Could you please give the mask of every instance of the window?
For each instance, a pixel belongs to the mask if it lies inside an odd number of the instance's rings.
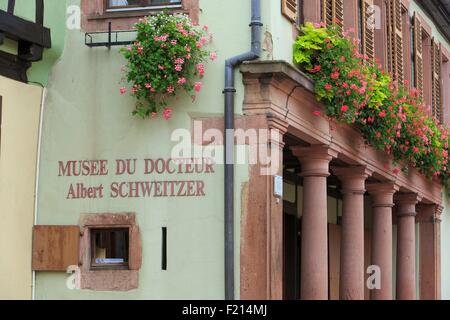
[[[131,10],[148,9],[148,7],[153,7],[157,8],[164,7],[181,7],[181,0],[107,0],[107,11],[126,11]]]
[[[91,229],[91,269],[128,269],[129,255],[129,228],[115,228],[111,229]]]

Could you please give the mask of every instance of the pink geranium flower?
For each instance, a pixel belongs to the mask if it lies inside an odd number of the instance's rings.
[[[125,87],[121,87],[123,88],[120,88],[120,94],[122,95],[126,94],[127,90]]]
[[[330,75],[331,79],[338,79],[340,77],[340,73],[338,72],[334,72]]]
[[[169,120],[171,118],[173,111],[171,108],[165,108],[163,112],[163,117],[165,120]]]
[[[200,92],[202,88],[202,83],[200,82],[196,82],[194,86],[196,92]]]

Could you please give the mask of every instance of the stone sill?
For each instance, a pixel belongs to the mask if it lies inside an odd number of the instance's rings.
[[[139,18],[147,16],[155,15],[160,12],[160,10],[146,9],[148,10],[143,10],[116,12],[106,12],[102,14],[93,14],[87,15],[87,20],[105,20],[110,19],[133,18]],[[189,12],[190,11],[179,8],[174,8],[176,9],[170,9],[170,12],[177,13],[189,14]]]

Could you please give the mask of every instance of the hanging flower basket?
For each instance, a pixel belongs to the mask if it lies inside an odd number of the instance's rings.
[[[122,69],[125,75],[122,80],[129,84],[120,88],[120,93],[125,95],[128,91],[137,100],[133,115],[143,118],[155,118],[161,113],[166,120],[170,119],[173,110],[169,105],[170,99],[185,91],[195,102],[195,94],[201,91],[202,87],[201,79],[205,74],[205,63],[209,60],[215,60],[217,56],[215,52],[210,52],[204,48],[212,41],[212,35],[208,33],[208,27],[204,25],[201,29],[193,26],[191,20],[185,15],[179,14],[171,15],[164,13],[142,19],[135,25],[137,32],[137,38],[134,44],[120,50],[128,63]]]

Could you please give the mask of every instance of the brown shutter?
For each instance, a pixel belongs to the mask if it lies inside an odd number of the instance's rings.
[[[361,40],[362,54],[367,56],[369,60],[375,60],[375,22],[373,17],[374,13],[373,0],[362,0],[362,19],[361,23],[362,23],[361,29],[362,31]]]
[[[297,0],[282,0],[282,12],[289,20],[293,22],[297,22],[298,12],[298,4]]]
[[[326,24],[327,26],[334,25],[338,25],[342,30],[344,23],[344,7],[343,0],[322,0],[322,19]]]
[[[415,86],[419,92],[419,96],[423,101],[424,79],[423,55],[423,48],[422,44],[423,40],[423,33],[422,24],[420,18],[415,13],[413,18],[414,24],[414,62],[415,68],[414,72]]]
[[[66,271],[69,266],[73,265],[78,266],[79,262],[80,226],[35,226],[33,230],[33,242],[32,265],[32,269],[36,271]]]
[[[388,0],[387,4],[388,26],[388,60],[389,70],[393,75],[395,80],[397,80],[402,83],[404,78],[403,61],[403,47],[402,24],[402,5],[401,0]]]
[[[441,48],[439,43],[433,39],[432,42],[432,52],[431,56],[432,60],[432,114],[437,120],[442,121],[442,114],[441,109],[442,111],[441,87],[441,62],[442,64]]]

